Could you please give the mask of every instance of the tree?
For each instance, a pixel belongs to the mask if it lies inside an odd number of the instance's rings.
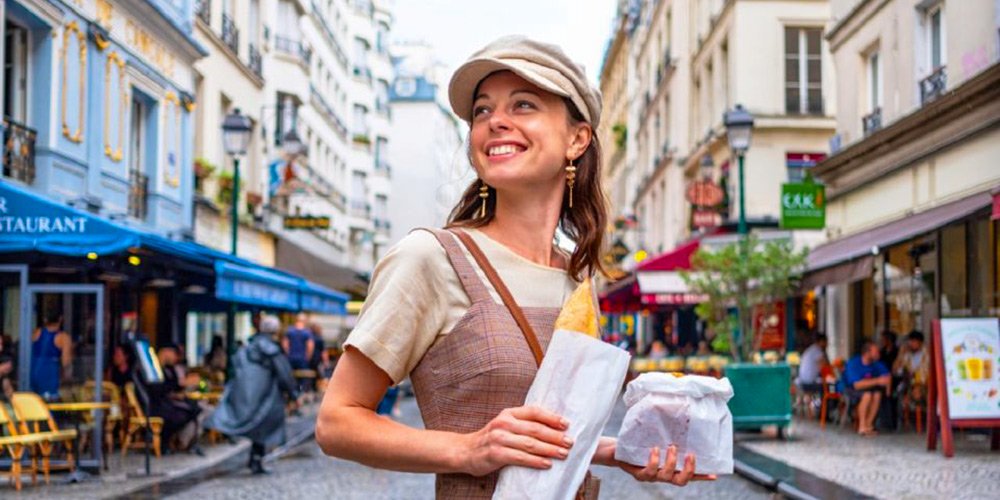
[[[708,298],[696,307],[695,311],[715,335],[712,346],[717,350],[729,349],[736,360],[747,360],[759,347],[759,340],[752,332],[750,321],[750,312],[754,306],[772,307],[774,302],[787,298],[797,284],[798,278],[805,266],[808,250],[795,251],[790,240],[775,240],[762,243],[755,235],[749,235],[746,239],[728,245],[714,252],[701,249],[692,257],[692,270],[681,275],[693,293],[704,295]],[[729,312],[732,307],[739,307],[738,319]],[[737,332],[750,332],[746,334],[734,337]]]

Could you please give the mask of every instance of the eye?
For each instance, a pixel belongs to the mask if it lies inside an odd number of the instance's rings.
[[[490,112],[490,107],[483,105],[478,106],[474,106],[472,113],[473,119],[486,115]]]
[[[530,101],[524,100],[520,100],[515,103],[515,109],[537,109],[534,103]]]

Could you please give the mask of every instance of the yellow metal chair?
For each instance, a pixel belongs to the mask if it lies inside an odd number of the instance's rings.
[[[37,458],[33,452],[31,465],[28,471],[22,471],[22,461],[25,451],[31,450],[42,440],[39,435],[26,435],[20,434],[14,421],[10,416],[4,404],[0,403],[0,427],[5,429],[6,435],[0,437],[0,450],[6,450],[11,459],[11,465],[9,473],[9,479],[14,482],[16,490],[20,491],[22,487],[21,476],[26,472],[30,472],[32,476],[32,485],[37,484]]]
[[[42,470],[47,484],[51,469],[50,458],[56,443],[61,444],[66,452],[66,464],[55,467],[72,471],[75,469],[73,442],[77,437],[77,433],[74,429],[60,430],[45,402],[38,394],[30,392],[15,392],[11,399],[12,404],[19,427],[19,434],[45,434],[44,438],[37,443],[37,448],[42,458]]]
[[[102,381],[102,399],[111,403],[111,409],[107,411],[103,412],[103,434],[105,451],[109,453],[114,449],[114,436],[117,429],[124,427],[121,403],[121,398],[119,388],[113,382]],[[87,381],[84,386],[83,396],[83,400],[88,401],[94,401],[96,385],[94,381]],[[93,425],[93,418],[92,414],[88,413],[84,417],[87,424]],[[124,430],[118,431],[123,435],[121,440],[124,441]]]
[[[164,423],[162,417],[147,417],[144,412],[135,393],[135,389],[133,383],[126,383],[125,391],[128,408],[128,414],[125,438],[122,444],[122,457],[131,448],[143,448],[145,441],[141,436],[148,424],[152,434],[152,448],[156,457],[161,457],[161,433]],[[140,439],[135,440],[136,436]]]

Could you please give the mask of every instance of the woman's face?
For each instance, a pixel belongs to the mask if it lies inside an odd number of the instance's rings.
[[[588,124],[570,125],[567,108],[562,98],[541,89],[509,71],[493,73],[481,82],[473,104],[473,115],[470,136],[470,155],[478,175],[489,185],[502,190],[515,190],[534,189],[551,190],[565,182],[564,168],[570,158],[578,158],[589,144],[591,131]]]

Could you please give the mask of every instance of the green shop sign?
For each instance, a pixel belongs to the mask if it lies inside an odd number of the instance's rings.
[[[825,186],[818,184],[807,182],[805,183],[788,183],[782,184],[781,197],[781,227],[785,229],[823,229],[825,225],[825,214],[826,210],[825,197]]]

